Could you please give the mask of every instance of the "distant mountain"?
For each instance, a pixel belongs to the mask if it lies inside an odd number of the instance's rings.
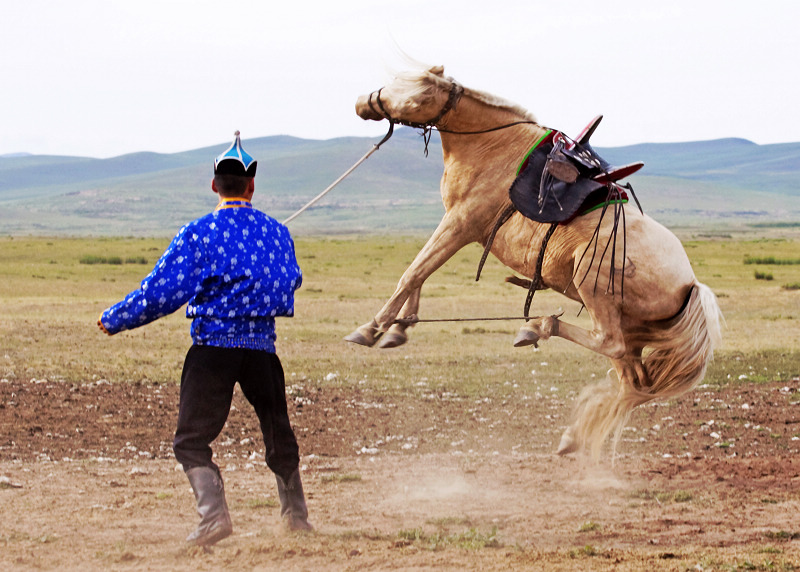
[[[800,197],[800,143],[759,145],[744,139],[730,138],[708,141],[666,144],[642,144],[601,150],[602,155],[613,164],[619,159],[635,157],[645,163],[646,176],[669,177],[714,183],[735,188],[757,190]]]
[[[0,234],[171,235],[184,223],[212,209],[217,202],[210,188],[212,158],[227,147],[227,143],[174,154],[136,153],[107,159],[19,154],[0,157]],[[723,139],[710,141],[639,145],[597,149],[613,165],[643,160],[646,167],[630,179],[646,212],[668,225],[689,226],[728,225],[800,220],[800,143],[760,145],[741,139]],[[435,132],[427,159],[423,154],[423,143],[417,131],[400,127],[392,139],[325,198],[291,224],[295,233],[354,233],[417,232],[433,230],[444,212],[438,190],[442,169],[440,142]],[[259,160],[255,205],[282,221],[329,185],[375,144],[378,139],[348,137],[328,140],[305,140],[284,135],[247,140],[247,150]]]

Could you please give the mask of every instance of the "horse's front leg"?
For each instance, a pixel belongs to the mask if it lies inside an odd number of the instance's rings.
[[[409,339],[406,330],[413,324],[394,323],[380,339],[377,347],[384,349],[397,347],[404,344]],[[401,318],[409,318],[418,314],[421,291],[421,289],[416,289],[409,297],[400,312]]]
[[[476,239],[473,235],[476,226],[449,211],[442,220],[436,230],[402,276],[394,293],[372,321],[362,325],[344,339],[361,345],[372,346],[386,332],[395,325],[395,320],[403,308],[407,309],[405,315],[416,312],[419,300],[413,301],[413,295],[417,296],[425,280],[463,247]],[[397,328],[402,330],[400,339],[407,338],[404,328]],[[393,347],[400,344],[387,344],[380,347]]]
[[[407,342],[408,338],[406,331],[412,324],[393,323],[383,335],[378,330],[378,326],[377,321],[373,320],[372,322],[362,325],[352,333],[345,337],[345,340],[362,345],[372,346],[379,339],[378,348],[385,349],[397,347]],[[417,289],[409,296],[400,313],[403,318],[407,318],[417,314],[418,312],[421,289]],[[367,343],[370,339],[371,343]]]

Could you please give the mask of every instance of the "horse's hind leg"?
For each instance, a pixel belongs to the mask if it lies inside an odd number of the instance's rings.
[[[637,389],[644,383],[640,348],[628,347],[624,336],[620,309],[611,296],[607,298],[590,298],[593,303],[586,306],[593,323],[591,331],[561,320],[555,316],[540,317],[528,321],[520,331],[514,345],[528,345],[519,341],[528,339],[545,340],[553,336],[564,338],[611,359],[616,371],[617,381],[610,374],[605,381],[586,387],[577,400],[574,423],[563,432],[557,451],[561,456],[587,447],[597,457],[603,443],[610,433],[619,431],[631,411],[638,403],[635,398]]]
[[[514,341],[514,346],[518,347],[535,344],[540,340],[547,340],[552,336],[556,336],[566,339],[597,353],[613,359],[622,358],[626,352],[626,347],[622,329],[622,317],[618,308],[610,303],[607,307],[595,308],[586,307],[593,321],[593,329],[590,331],[561,320],[556,316],[549,316],[532,318],[523,325]]]
[[[635,352],[620,360],[611,360],[617,377],[613,378],[611,370],[605,380],[586,387],[577,398],[573,416],[573,423],[563,432],[556,454],[563,455],[587,448],[597,458],[603,444],[609,435],[614,434],[617,439],[630,413],[635,407],[648,399],[647,394],[637,390],[648,382],[639,376],[644,375],[640,353]]]

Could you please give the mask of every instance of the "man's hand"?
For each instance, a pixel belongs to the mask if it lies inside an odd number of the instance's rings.
[[[111,335],[103,324],[100,318],[97,321],[98,328],[101,330],[102,334],[103,333],[110,336]]]

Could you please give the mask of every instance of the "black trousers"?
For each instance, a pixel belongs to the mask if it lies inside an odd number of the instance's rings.
[[[289,420],[286,402],[284,371],[277,355],[258,350],[193,345],[187,353],[181,379],[178,423],[173,445],[175,455],[185,471],[195,467],[208,466],[219,472],[217,465],[212,460],[212,451],[210,445],[223,429],[230,410],[235,385],[238,380],[244,395],[257,413],[266,450],[266,464],[274,472],[286,481],[299,466],[299,448]]]

